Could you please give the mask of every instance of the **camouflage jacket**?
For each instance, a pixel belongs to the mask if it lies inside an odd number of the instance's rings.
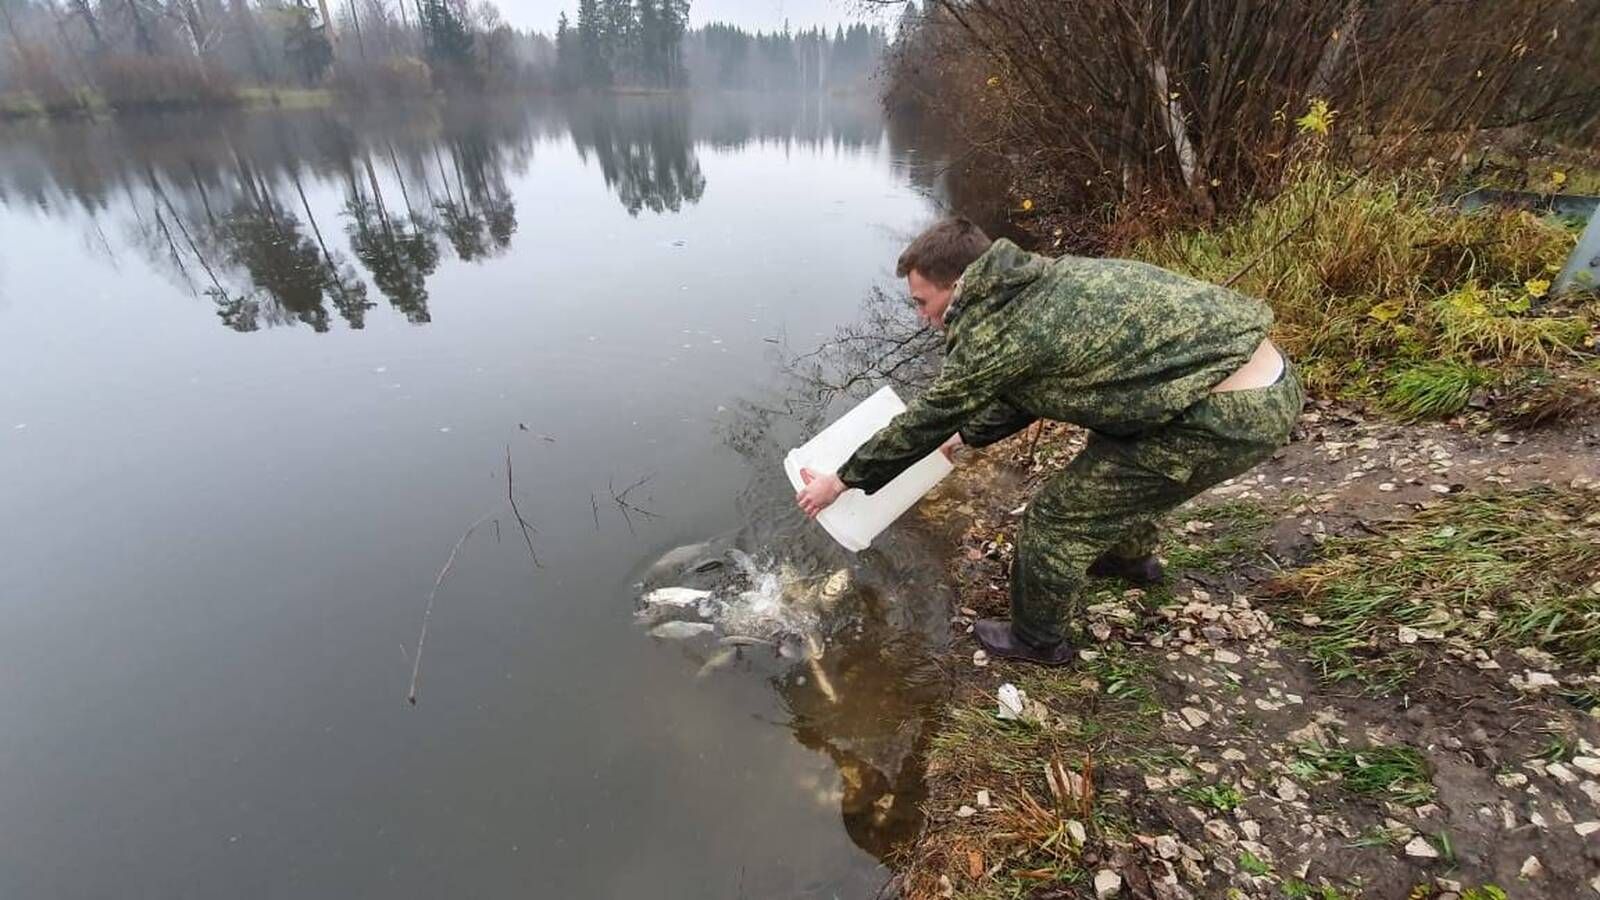
[[[1273,315],[1265,304],[1203,281],[1135,261],[1076,257],[1051,258],[1026,252],[1001,238],[962,274],[946,314],[946,356],[940,376],[922,396],[856,452],[837,473],[846,485],[875,492],[959,430],[966,445],[983,446],[1011,435],[1039,417],[1069,422],[1112,436],[1128,437],[1170,421],[1246,362],[1267,334]]]

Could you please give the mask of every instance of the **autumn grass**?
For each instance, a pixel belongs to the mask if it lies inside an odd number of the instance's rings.
[[[1549,301],[1550,283],[1576,244],[1577,231],[1568,223],[1526,212],[1487,208],[1464,214],[1449,207],[1439,185],[1422,176],[1359,176],[1311,165],[1298,171],[1280,194],[1251,208],[1232,223],[1216,229],[1178,231],[1139,241],[1129,255],[1220,283],[1229,281],[1249,263],[1256,263],[1233,285],[1241,292],[1267,300],[1277,316],[1275,335],[1295,359],[1312,393],[1366,401],[1391,400],[1407,416],[1420,407],[1406,402],[1420,379],[1439,372],[1423,365],[1448,363],[1513,381],[1523,367],[1564,362],[1582,354],[1597,311],[1585,300],[1558,304]],[[1449,410],[1461,396],[1456,380],[1448,404],[1422,403],[1421,409]]]
[[[1373,694],[1386,694],[1402,685],[1426,659],[1425,647],[1453,647],[1459,652],[1534,647],[1571,666],[1600,664],[1600,498],[1590,491],[1541,488],[1451,498],[1375,535],[1328,541],[1321,560],[1275,581],[1274,589],[1293,601],[1289,622],[1299,626],[1297,641],[1327,680],[1354,682]]]
[[[931,797],[940,799],[927,809],[932,825],[903,860],[904,892],[908,898],[948,896],[977,900],[1026,897],[1043,886],[1061,888],[1088,883],[1090,875],[1082,860],[1085,845],[1128,836],[1122,811],[1098,789],[1108,767],[1131,762],[1142,755],[1160,717],[1150,668],[1114,643],[1090,659],[1064,669],[1003,668],[1002,678],[1017,685],[1035,705],[1023,720],[999,719],[993,690],[999,681],[981,677],[959,689],[930,743],[926,773]],[[976,806],[979,790],[989,792],[991,806],[965,818],[956,814],[958,805]]]

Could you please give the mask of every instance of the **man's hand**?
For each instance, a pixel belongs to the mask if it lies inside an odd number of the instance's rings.
[[[836,474],[817,474],[803,467],[800,473],[804,486],[796,495],[796,501],[801,510],[811,519],[832,504],[847,488]]]
[[[965,445],[959,432],[957,432],[944,442],[939,448],[948,461],[955,463],[955,451]]]

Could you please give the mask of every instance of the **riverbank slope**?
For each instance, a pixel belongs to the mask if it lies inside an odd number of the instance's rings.
[[[1417,185],[1317,176],[1222,229],[1144,238],[1129,253],[1220,281],[1252,259],[1239,289],[1270,299],[1279,317],[1278,337],[1306,371],[1315,395],[1287,448],[1258,470],[1202,495],[1164,523],[1168,582],[1151,590],[1098,581],[1081,628],[1082,661],[1056,671],[985,659],[967,634],[974,617],[1005,614],[1007,574],[1019,518],[1034,487],[1069,461],[1084,434],[1063,424],[1028,432],[967,459],[921,512],[963,529],[948,566],[961,600],[953,620],[955,689],[929,749],[925,832],[900,856],[896,886],[904,897],[1012,897],[1565,898],[1600,894],[1600,384],[1593,295],[1550,300],[1547,274],[1572,245],[1571,225],[1515,211],[1458,216]],[[1023,693],[1020,715],[1001,714],[1002,685]],[[1313,205],[1320,216],[1284,241],[1279,236]]]

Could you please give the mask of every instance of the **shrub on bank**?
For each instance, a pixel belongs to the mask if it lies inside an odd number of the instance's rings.
[[[234,78],[224,71],[193,60],[143,55],[118,54],[105,56],[96,61],[94,73],[96,88],[107,105],[119,110],[142,108],[165,108],[231,104],[237,102],[239,94]]]
[[[1362,400],[1386,397],[1390,407],[1408,417],[1458,412],[1488,376],[1509,377],[1520,367],[1555,363],[1587,350],[1597,310],[1591,296],[1558,303],[1549,296],[1550,284],[1575,245],[1577,232],[1566,222],[1521,211],[1486,208],[1463,214],[1440,200],[1437,184],[1418,176],[1354,176],[1314,164],[1297,173],[1282,194],[1245,210],[1237,220],[1218,229],[1178,230],[1137,241],[1126,254],[1222,284],[1249,266],[1233,287],[1271,303],[1277,317],[1277,335],[1302,368],[1312,392]]]
[[[403,99],[429,96],[434,90],[432,74],[427,63],[419,58],[407,56],[373,61],[348,61],[340,64],[334,75],[332,86],[341,95],[357,99]]]

